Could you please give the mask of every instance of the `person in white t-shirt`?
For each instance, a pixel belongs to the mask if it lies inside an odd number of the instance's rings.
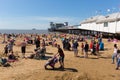
[[[112,61],[113,65],[114,63],[115,57],[117,62],[117,53],[118,49],[117,44],[114,44],[114,51],[112,57]]]

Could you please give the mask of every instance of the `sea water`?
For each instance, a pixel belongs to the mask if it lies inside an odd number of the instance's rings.
[[[10,30],[5,29],[7,30],[1,30],[0,28],[0,33],[4,33],[9,34],[13,33],[20,34],[18,33],[22,34],[20,33],[30,34],[28,33],[33,34],[46,34],[50,32],[47,30],[13,30],[12,29]]]

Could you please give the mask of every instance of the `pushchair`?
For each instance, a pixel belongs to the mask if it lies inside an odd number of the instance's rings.
[[[44,65],[45,69],[49,69],[47,67],[48,65],[52,67],[53,70],[55,65],[58,61],[58,58],[55,56],[51,59]]]

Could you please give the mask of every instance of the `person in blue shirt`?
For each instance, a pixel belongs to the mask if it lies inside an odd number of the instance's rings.
[[[76,39],[73,44],[74,56],[77,57],[78,55],[78,47],[79,45]]]
[[[100,50],[104,50],[104,43],[102,42],[100,42],[99,46],[100,44]]]

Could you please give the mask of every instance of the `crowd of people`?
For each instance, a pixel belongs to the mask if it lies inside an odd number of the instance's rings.
[[[84,37],[81,38],[80,36],[71,36],[73,37],[66,38],[66,37],[62,39],[63,47],[64,50],[73,51],[74,51],[74,56],[78,57],[76,56],[78,56],[78,51],[81,47],[81,53],[83,54],[84,52],[84,57],[87,58],[88,58],[88,51],[92,52],[91,53],[91,55],[99,55],[99,50],[104,50],[104,43],[102,41],[102,37],[99,36],[96,40],[94,37],[89,38],[91,41],[89,45],[87,41],[88,38],[86,37],[82,38]],[[82,42],[80,46],[79,42]],[[71,45],[70,43],[71,40]]]
[[[51,33],[53,34],[40,34],[42,35],[36,34],[15,34],[17,35],[10,34],[6,34],[2,35],[3,37],[4,38],[2,43],[5,44],[4,51],[4,55],[7,56],[7,62],[14,62],[19,60],[19,57],[16,57],[16,55],[14,53],[13,47],[17,45],[19,45],[21,50],[22,58],[39,59],[44,59],[47,51],[46,46],[56,47],[58,50],[57,54],[54,54],[52,58],[45,64],[45,68],[46,70],[48,65],[52,67],[54,70],[55,63],[59,61],[60,65],[59,69],[60,68],[63,69],[64,67],[64,60],[65,56],[64,51],[73,51],[73,53],[75,57],[79,57],[80,56],[79,53],[85,57],[83,58],[89,58],[89,55],[93,55],[98,57],[100,56],[99,51],[104,50],[104,43],[101,35],[95,36],[94,37],[89,35],[90,36],[76,35],[72,35],[60,33],[59,34],[55,33]],[[114,47],[114,52],[112,56],[112,63],[115,63],[114,59],[115,60],[116,58],[116,65],[117,63],[116,71],[119,67],[120,61],[120,56],[118,50],[117,44],[115,44]],[[33,53],[26,57],[26,48],[28,44],[35,45],[35,48]],[[16,43],[16,38],[20,38],[21,40],[20,44]],[[57,42],[60,38],[62,45],[58,44],[58,42]],[[90,42],[90,43],[88,42],[89,40]],[[61,46],[63,47],[60,47]]]

